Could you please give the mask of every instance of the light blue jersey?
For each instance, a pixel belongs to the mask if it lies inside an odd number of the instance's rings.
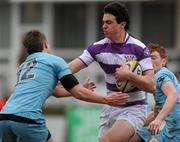
[[[156,136],[157,139],[161,142],[179,142],[180,140],[180,100],[179,99],[173,109],[170,113],[165,119],[166,124],[163,130],[159,132]],[[156,85],[155,100],[158,111],[158,112],[161,111],[162,108],[165,103],[167,97],[166,96],[161,89],[161,86],[167,82],[169,81],[172,82],[176,89],[177,93],[179,97],[180,98],[180,87],[179,83],[177,79],[173,73],[168,69],[164,67],[163,67],[155,74],[156,80]],[[148,142],[151,137],[151,135],[146,128],[143,129],[138,132],[138,134],[147,142]]]
[[[42,109],[43,105],[48,97],[50,96],[57,83],[57,81],[61,78],[66,75],[71,74],[71,72],[66,62],[61,58],[47,53],[40,52],[29,55],[26,60],[26,61],[21,64],[19,70],[17,74],[18,74],[17,85],[16,83],[15,89],[1,113],[2,114],[13,114],[32,119],[39,123],[43,123],[44,122],[44,118],[42,113]]]
[[[169,70],[167,68],[163,67],[164,68],[160,68],[162,69],[160,70],[155,74],[157,86],[156,85],[156,90],[154,98],[155,98],[156,104],[156,105],[159,112],[162,108],[166,100],[166,96],[161,89],[161,86],[167,82],[169,81],[172,82],[176,89],[178,96],[180,97],[180,86],[178,81],[174,74]],[[180,99],[179,99],[177,103],[176,104],[176,105],[173,110],[169,116],[175,116],[180,115]],[[168,118],[167,116],[166,118]]]

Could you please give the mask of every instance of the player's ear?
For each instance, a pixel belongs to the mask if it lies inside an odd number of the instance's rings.
[[[43,46],[45,46],[43,47],[47,50],[49,48],[48,43],[49,42],[45,41]]]
[[[43,51],[47,52],[48,53],[52,52],[51,51],[49,45],[47,41],[45,41],[43,45]]]
[[[163,66],[167,66],[167,59],[165,58],[162,59],[162,64]]]
[[[125,27],[127,23],[124,21],[120,23],[121,27],[124,28],[125,28]]]

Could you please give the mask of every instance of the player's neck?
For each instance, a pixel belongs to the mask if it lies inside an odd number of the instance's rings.
[[[122,31],[122,32],[116,35],[111,39],[112,43],[124,43],[126,38],[126,31]]]

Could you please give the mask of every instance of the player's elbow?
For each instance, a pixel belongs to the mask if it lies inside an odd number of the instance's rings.
[[[156,87],[156,85],[153,85],[150,90],[150,93],[155,93]]]
[[[57,97],[55,98],[60,98],[61,97],[61,93],[55,90],[54,90],[52,94],[52,96]]]
[[[176,103],[179,99],[179,96],[177,94],[173,96],[175,97],[174,98],[174,99]]]
[[[53,92],[52,96],[56,98],[68,97],[69,95],[58,93],[54,94]]]
[[[61,96],[57,95],[53,95],[55,94],[51,95],[56,98],[61,98]]]

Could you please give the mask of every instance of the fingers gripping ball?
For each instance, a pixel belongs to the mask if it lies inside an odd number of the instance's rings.
[[[133,84],[127,80],[119,81],[118,79],[116,82],[116,85],[119,90],[119,91],[126,92],[130,92],[134,90],[136,88],[134,84]],[[138,75],[142,75],[142,70],[141,65],[137,62],[139,61],[133,60],[126,62],[125,64],[131,72],[133,72]]]

